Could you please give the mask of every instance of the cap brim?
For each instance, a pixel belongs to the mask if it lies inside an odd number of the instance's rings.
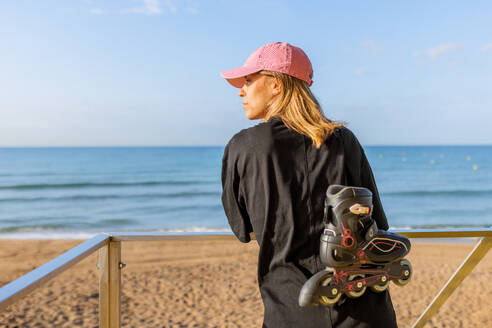
[[[261,69],[254,67],[242,67],[244,66],[222,72],[221,71],[221,76],[227,80],[231,85],[237,88],[241,88],[243,85],[245,81],[244,77],[247,75],[255,73],[260,71]]]

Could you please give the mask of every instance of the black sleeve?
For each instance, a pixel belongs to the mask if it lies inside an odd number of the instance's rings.
[[[237,149],[234,149],[234,143],[232,139],[225,147],[222,163],[222,172],[221,176],[222,182],[222,202],[230,227],[238,239],[242,242],[247,242],[251,241],[249,233],[252,232],[252,226],[246,208],[244,195],[242,191],[240,177],[238,170],[238,154]]]
[[[344,146],[347,164],[349,168],[348,173],[351,177],[350,181],[357,186],[368,188],[373,193],[373,212],[372,216],[376,223],[379,229],[387,230],[389,228],[387,220],[380,198],[372,170],[365,154],[364,150],[355,135],[348,128],[341,128],[344,135]]]

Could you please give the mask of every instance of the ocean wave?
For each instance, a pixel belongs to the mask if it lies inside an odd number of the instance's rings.
[[[110,182],[98,183],[86,182],[72,183],[50,184],[49,183],[43,184],[24,184],[14,185],[0,186],[0,190],[19,190],[42,189],[82,188],[95,188],[116,187],[139,186],[147,186],[170,185],[176,186],[185,185],[190,185],[211,184],[218,183],[218,181],[198,181],[154,181],[132,182],[116,182],[114,183]]]
[[[492,195],[492,190],[467,190],[463,189],[461,190],[434,190],[436,191],[429,190],[409,191],[387,192],[382,192],[381,195],[386,196],[488,196]]]
[[[149,215],[170,215],[174,218],[171,220],[182,220],[188,218],[189,213],[193,213],[197,215],[208,213],[214,215],[223,210],[222,204],[220,204],[218,200],[207,204],[198,204],[190,203],[183,205],[162,205],[158,204],[154,205],[144,205],[134,204],[125,207],[118,210],[112,209],[99,212],[102,215],[106,214],[119,213],[122,215],[126,215],[138,217]]]
[[[95,222],[87,222],[83,220],[72,221],[68,220],[64,222],[59,222],[31,224],[19,224],[1,227],[0,228],[0,234],[5,233],[21,233],[28,232],[55,231],[80,230],[89,229],[87,230],[96,229],[114,229],[115,226],[121,227],[138,224],[138,221],[132,219],[118,218],[111,218],[99,220]],[[3,223],[7,223],[4,220]]]
[[[75,195],[55,197],[24,197],[4,198],[0,198],[0,202],[32,202],[55,201],[67,201],[90,200],[126,199],[150,199],[185,198],[212,196],[216,197],[220,197],[221,193],[217,191],[213,191],[207,192],[203,191],[199,192],[187,191],[189,192],[163,193],[155,193],[137,194],[123,195],[119,194],[99,195]]]
[[[45,231],[41,232],[7,233],[0,233],[0,239],[34,239],[32,240],[39,239],[78,239],[82,240],[89,239],[95,236],[97,233],[72,232],[48,232]]]
[[[127,225],[136,224],[139,222],[138,221],[133,219],[119,218],[111,218],[107,219],[104,219],[99,221],[94,224],[93,225],[93,226],[97,226],[104,227],[116,225],[120,226]]]
[[[25,232],[48,231],[50,231],[62,229],[67,228],[67,224],[61,223],[50,223],[48,224],[30,225],[12,226],[0,228],[0,233]]]

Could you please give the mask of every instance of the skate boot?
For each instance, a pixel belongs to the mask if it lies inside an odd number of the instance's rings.
[[[320,239],[320,258],[326,269],[313,275],[302,287],[299,297],[299,303],[301,307],[311,305],[334,305],[344,293],[351,298],[357,298],[364,294],[368,286],[373,292],[381,292],[387,289],[390,281],[400,286],[406,285],[410,280],[412,273],[412,268],[410,262],[403,258],[410,250],[410,242],[406,237],[378,229],[375,222],[372,218],[372,192],[366,188],[337,185],[331,185],[327,191],[324,213],[325,229]]]

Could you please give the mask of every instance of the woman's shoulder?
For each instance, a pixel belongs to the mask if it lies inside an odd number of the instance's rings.
[[[345,126],[339,126],[341,127],[336,127],[334,131],[334,134],[338,137],[346,139],[355,138],[355,136],[353,132],[348,128]]]
[[[344,155],[346,158],[347,162],[354,166],[358,167],[361,159],[364,152],[363,148],[355,135],[351,130],[344,126],[336,128],[335,133],[340,140],[343,148]]]
[[[335,128],[334,133],[335,136],[341,139],[342,143],[347,147],[359,146],[359,141],[355,135],[350,129],[345,126],[343,126]]]
[[[252,127],[243,129],[233,135],[228,144],[237,149],[239,148],[243,150],[254,148],[257,152],[262,147],[273,147],[276,138],[286,137],[285,131],[290,131],[279,118],[273,118],[266,122],[262,122]],[[357,138],[351,130],[345,126],[339,126],[333,131],[333,135],[342,141],[344,145],[349,146],[358,144]]]
[[[270,145],[274,135],[274,126],[279,124],[279,120],[275,119],[272,119],[267,122],[262,122],[254,126],[240,130],[240,131],[233,135],[228,144],[237,148],[240,148],[244,151],[250,149],[254,149],[258,150],[260,146],[267,147]]]

